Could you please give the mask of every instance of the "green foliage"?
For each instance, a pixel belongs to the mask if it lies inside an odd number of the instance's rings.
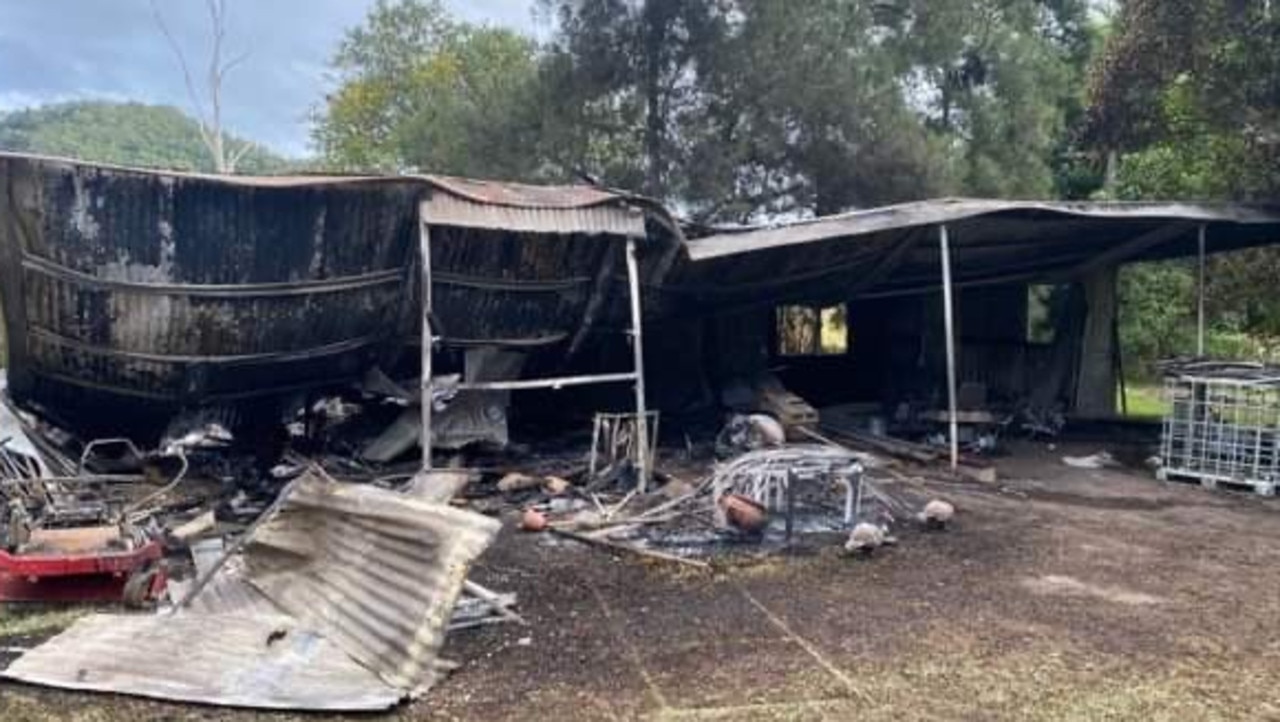
[[[344,169],[395,171],[412,169],[471,176],[516,179],[538,178],[543,168],[540,153],[539,81],[534,42],[511,31],[459,23],[450,18],[437,0],[379,0],[362,26],[349,31],[333,62],[343,82],[329,98],[315,128],[315,138],[328,164]]]
[[[613,184],[636,187],[684,203],[698,218],[739,221],[770,214],[825,213],[955,192],[1003,196],[1043,196],[1053,185],[1051,154],[1068,113],[1082,101],[1073,84],[1089,55],[1083,2],[1022,0],[937,0],[888,3],[865,0],[775,0],[625,1],[541,0],[559,21],[546,64],[563,127],[582,163]]]
[[[213,166],[201,138],[198,123],[174,107],[97,101],[79,101],[22,110],[0,115],[0,150],[69,157],[93,162],[188,171],[212,172]],[[239,164],[239,172],[248,173],[282,172],[288,164],[285,160],[260,147],[249,151]],[[243,140],[230,138],[237,147]]]
[[[1121,269],[1119,277],[1119,320],[1121,345],[1125,356],[1126,373],[1135,378],[1155,378],[1155,361],[1185,354],[1195,349],[1196,337],[1195,313],[1196,303],[1195,275],[1186,262],[1164,262],[1126,266]]]
[[[1114,186],[1107,195],[1128,200],[1167,199],[1277,201],[1280,190],[1280,15],[1260,0],[1131,0],[1122,3],[1107,50],[1093,70],[1086,138],[1102,153],[1120,151]],[[1209,257],[1206,278],[1206,354],[1234,358],[1273,358],[1280,333],[1280,300],[1274,290],[1280,267],[1280,252],[1270,247]],[[1124,310],[1122,333],[1128,355],[1148,362],[1163,355],[1194,349],[1195,282],[1192,268],[1176,266],[1138,267],[1127,271],[1123,300],[1134,307]]]
[[[994,197],[1046,197],[1054,185],[1053,153],[1068,118],[1079,114],[1084,104],[1079,82],[1089,58],[1094,37],[1087,22],[1087,3],[1076,1],[1005,0],[1000,2],[965,0],[933,0],[918,4],[898,29],[906,60],[922,80],[932,100],[927,107],[931,124],[945,132],[957,146],[960,159],[960,187],[966,194]]]
[[[318,119],[314,135],[328,162],[344,169],[419,170],[521,179],[567,179],[589,173],[608,185],[634,189],[677,203],[700,220],[741,221],[768,215],[826,213],[956,192],[1003,196],[1044,196],[1054,183],[1053,155],[1066,118],[1082,103],[1077,82],[1090,48],[1083,0],[906,0],[898,4],[858,0],[536,0],[556,29],[543,47],[508,31],[477,27],[452,19],[438,0],[379,0],[361,26],[350,31],[332,63],[341,81]]]

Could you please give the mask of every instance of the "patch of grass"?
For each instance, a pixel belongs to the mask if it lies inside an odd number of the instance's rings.
[[[1120,408],[1127,408],[1127,415],[1131,417],[1150,418],[1158,418],[1164,416],[1170,408],[1163,398],[1161,387],[1157,385],[1134,382],[1127,382],[1125,388],[1126,393],[1123,400],[1127,403]]]
[[[81,608],[58,608],[10,606],[0,608],[0,639],[45,635],[62,630],[88,612]]]

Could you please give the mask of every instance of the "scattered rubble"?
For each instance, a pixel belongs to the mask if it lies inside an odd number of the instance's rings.
[[[106,598],[151,607],[151,615],[93,615],[24,655],[4,673],[12,679],[65,688],[105,691],[224,705],[311,710],[381,710],[424,692],[447,668],[434,656],[445,634],[492,624],[525,624],[514,597],[465,579],[466,568],[497,531],[496,517],[516,513],[518,527],[551,543],[569,543],[705,572],[724,554],[776,552],[809,542],[866,555],[893,542],[892,518],[917,518],[928,527],[946,527],[955,508],[885,481],[893,467],[927,469],[940,463],[939,453],[926,445],[863,434],[835,424],[822,430],[789,422],[761,413],[735,414],[717,435],[664,460],[651,448],[652,486],[642,492],[635,432],[626,414],[600,414],[589,453],[542,454],[535,460],[512,448],[487,458],[481,449],[451,462],[475,467],[422,472],[407,433],[393,444],[393,427],[367,423],[367,415],[386,416],[387,405],[416,414],[395,383],[376,374],[364,380],[353,400],[329,399],[303,405],[281,442],[242,444],[213,413],[175,419],[156,451],[142,449],[126,439],[81,440],[30,412],[1,407],[0,468],[6,510],[0,579],[32,578],[32,564],[55,563],[76,579],[69,596],[28,587],[25,598],[68,601]],[[106,597],[89,595],[86,582],[96,572],[112,582]],[[146,642],[126,653],[105,656],[102,650],[122,643],[123,637]],[[214,639],[190,659],[182,656],[190,639]],[[265,688],[235,682],[264,675],[278,681]],[[454,397],[441,394],[432,407],[445,408]],[[377,624],[368,617],[369,604],[379,607]],[[66,566],[69,559],[85,559],[90,566]]]

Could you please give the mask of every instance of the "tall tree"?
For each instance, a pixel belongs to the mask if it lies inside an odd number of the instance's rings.
[[[909,87],[931,126],[949,138],[956,160],[957,178],[961,191],[973,195],[1003,197],[1046,197],[1053,187],[1052,157],[1068,115],[1079,111],[1083,99],[1077,88],[1090,54],[1086,2],[1079,0],[912,0],[882,7],[882,15],[907,68]]]
[[[676,168],[683,168],[681,145],[685,122],[694,113],[700,96],[700,69],[725,32],[727,2],[720,0],[540,0],[541,6],[555,18],[558,28],[548,47],[544,65],[550,114],[554,123],[553,147],[560,164],[570,167],[581,166],[615,184],[641,189],[657,198],[678,195]]]
[[[1267,0],[1125,0],[1121,4],[1104,54],[1092,70],[1089,87],[1090,107],[1084,137],[1098,155],[1117,157],[1113,195],[1125,199],[1253,200],[1280,201],[1280,35],[1280,18]],[[1207,279],[1211,353],[1239,354],[1239,347],[1215,348],[1215,340],[1280,336],[1280,304],[1275,301],[1274,280],[1280,269],[1280,256],[1274,249],[1264,248],[1210,257]],[[1183,264],[1159,267],[1137,267],[1128,274],[1123,298],[1140,300],[1147,289],[1180,277],[1182,287],[1193,287],[1194,272]],[[1133,313],[1124,318],[1126,337],[1157,326],[1151,314]]]
[[[901,79],[902,64],[884,43],[884,28],[877,22],[874,3],[857,0],[808,0],[800,7],[784,0],[742,0],[735,4],[731,34],[705,72],[706,109],[692,154],[690,200],[708,216],[743,220],[763,214],[827,214],[855,207],[919,198],[945,190],[948,171],[940,139],[926,129],[911,109]]]
[[[513,31],[465,24],[450,17],[438,0],[378,0],[362,25],[348,32],[332,62],[341,82],[318,116],[313,136],[327,162],[340,168],[395,171],[414,169],[474,176],[532,180],[547,175],[541,147],[542,105],[535,43]]]

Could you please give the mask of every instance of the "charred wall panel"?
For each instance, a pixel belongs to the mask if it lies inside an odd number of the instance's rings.
[[[431,264],[433,279],[432,309],[443,334],[451,342],[543,345],[567,340],[584,325],[599,274],[622,273],[621,254],[610,252],[612,245],[623,245],[623,238],[577,234],[533,234],[469,228],[433,227],[431,231]]]
[[[14,344],[12,393],[20,400],[65,408],[85,403],[104,406],[146,399],[160,413],[178,406],[271,395],[308,386],[338,383],[360,373],[393,341],[404,314],[404,282],[416,244],[418,183],[398,180],[225,179],[121,170],[46,159],[5,156],[0,157],[0,256],[6,314]]]

